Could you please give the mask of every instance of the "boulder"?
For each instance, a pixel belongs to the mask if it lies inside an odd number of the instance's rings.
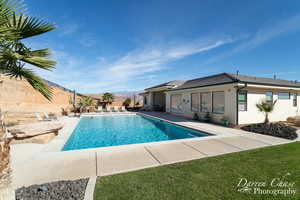
[[[288,117],[287,120],[288,123],[294,123],[295,121],[295,117]]]
[[[8,128],[9,133],[15,138],[19,138],[32,137],[36,136],[50,133],[54,133],[57,135],[59,130],[62,129],[63,125],[62,123],[54,122],[40,122],[36,123],[20,125],[13,126]]]

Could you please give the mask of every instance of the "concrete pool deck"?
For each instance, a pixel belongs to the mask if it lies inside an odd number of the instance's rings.
[[[202,158],[252,149],[281,144],[293,142],[289,140],[247,132],[240,130],[223,127],[189,120],[168,114],[164,113],[149,113],[144,114],[174,123],[179,125],[214,134],[213,136],[186,139],[128,145],[88,149],[68,151],[60,151],[79,121],[79,118],[71,117],[64,117],[59,120],[65,124],[57,137],[47,144],[22,144],[12,145],[12,154],[13,186],[16,188],[37,184],[61,180],[72,180],[89,177],[100,176],[104,176],[157,166]]]

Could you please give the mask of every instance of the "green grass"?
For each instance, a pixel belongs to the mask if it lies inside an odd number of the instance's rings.
[[[300,199],[300,141],[295,143],[242,152],[207,158],[176,164],[146,169],[128,173],[104,177],[97,180],[94,196],[96,200],[105,200],[109,199],[114,200],[146,200],[160,199],[165,200],[186,200],[201,199],[205,200],[216,199],[226,199],[230,200],[237,199],[286,199],[293,200]],[[264,181],[269,184],[273,178],[282,177],[288,173],[292,174],[286,176],[285,180],[290,182],[295,182],[292,188],[297,190],[295,195],[291,195],[285,196],[280,194],[276,196],[271,194],[267,195],[249,194],[236,191],[240,178],[245,178],[249,181]],[[271,189],[279,189],[281,188],[275,187]],[[268,186],[266,188],[270,189],[272,187]]]

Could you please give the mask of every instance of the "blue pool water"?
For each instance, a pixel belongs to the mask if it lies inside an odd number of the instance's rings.
[[[170,140],[189,138],[208,136],[207,134],[189,129],[166,122],[138,115],[120,115],[116,116],[85,117],[83,116],[67,142],[63,147],[63,151],[70,150],[90,148],[113,146],[131,144],[152,142]]]

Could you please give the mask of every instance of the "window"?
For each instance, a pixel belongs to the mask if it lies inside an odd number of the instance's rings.
[[[193,111],[198,112],[200,108],[200,94],[198,93],[192,93],[191,96],[191,111]]]
[[[273,92],[266,92],[266,99],[267,103],[272,104],[273,104]]]
[[[222,91],[215,92],[211,93],[213,94],[213,111],[214,113],[223,114],[225,110],[225,101],[224,92]]]
[[[241,111],[247,111],[247,91],[239,91],[238,96],[238,110]]]
[[[201,112],[210,112],[211,110],[211,93],[207,92],[208,93],[200,93],[201,110]]]
[[[175,95],[171,95],[171,111],[176,112],[182,112],[182,107],[181,103],[182,105],[181,99],[182,101],[182,96],[181,94],[177,94]]]
[[[290,99],[290,93],[286,92],[279,92],[278,95],[278,99]]]
[[[293,106],[296,107],[297,107],[297,94],[295,92],[293,95]]]

